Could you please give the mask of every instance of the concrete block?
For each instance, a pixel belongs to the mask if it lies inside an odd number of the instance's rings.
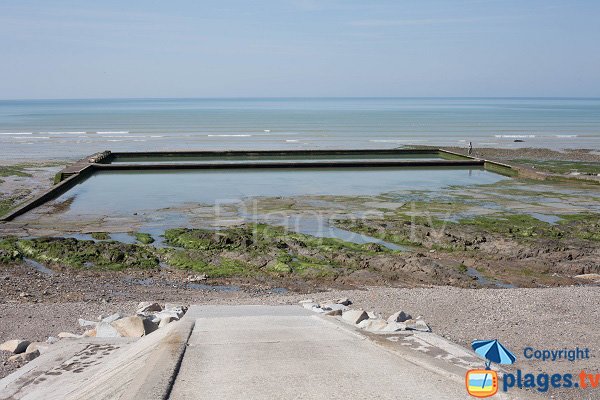
[[[342,314],[342,319],[353,324],[357,324],[364,320],[365,320],[369,318],[367,313],[363,310],[348,310]]]

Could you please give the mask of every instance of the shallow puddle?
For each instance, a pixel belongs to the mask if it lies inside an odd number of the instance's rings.
[[[468,268],[467,275],[475,278],[478,283],[482,286],[494,286],[500,288],[515,288],[516,286],[496,280],[489,279],[483,276],[480,272],[473,268]]]
[[[25,263],[27,265],[44,274],[49,275],[53,275],[55,272],[38,262],[34,260],[26,258],[22,259]]]

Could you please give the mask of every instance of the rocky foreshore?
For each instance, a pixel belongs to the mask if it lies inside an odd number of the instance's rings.
[[[6,359],[2,364],[2,369],[8,372],[23,365],[50,350],[52,345],[63,340],[87,338],[87,337],[108,338],[126,337],[133,338],[139,338],[150,334],[157,330],[165,327],[172,322],[180,320],[185,314],[188,308],[186,305],[166,303],[162,305],[156,302],[140,302],[137,307],[135,313],[131,315],[125,315],[119,312],[108,315],[101,315],[94,319],[86,319],[80,318],[76,321],[81,329],[85,329],[83,333],[74,333],[70,331],[62,331],[48,337],[44,340],[32,340],[24,339],[26,332],[20,333],[20,338],[7,340],[0,344],[0,357]]]

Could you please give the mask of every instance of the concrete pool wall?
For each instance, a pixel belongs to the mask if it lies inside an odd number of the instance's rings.
[[[384,149],[382,150],[331,150],[259,151],[206,151],[113,153],[109,151],[94,154],[68,166],[56,175],[55,185],[26,203],[22,204],[0,219],[4,221],[8,221],[60,196],[95,173],[101,171],[146,171],[238,169],[281,169],[292,168],[296,169],[339,168],[372,168],[383,167],[406,168],[433,167],[437,168],[460,167],[482,167],[493,172],[509,176],[516,176],[518,172],[508,165],[466,156],[443,150],[397,149]],[[170,158],[170,162],[142,163],[111,163],[118,159],[143,159],[147,157],[156,159],[161,157]],[[177,159],[185,159],[185,162],[177,162]],[[192,158],[199,162],[189,162]],[[233,158],[236,163],[230,163]]]

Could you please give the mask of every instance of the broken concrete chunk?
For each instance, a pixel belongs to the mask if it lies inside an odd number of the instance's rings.
[[[173,312],[177,314],[178,315],[178,319],[182,318],[185,313],[187,312],[188,308],[186,305],[175,304],[171,304],[167,303],[164,308],[163,311]]]
[[[398,311],[390,316],[387,320],[389,322],[404,322],[413,318],[411,315],[406,313],[403,311]]]
[[[32,342],[27,348],[25,352],[26,353],[31,353],[37,351],[41,352],[39,353],[44,353],[50,348],[50,344],[49,343],[37,342]]]
[[[359,328],[364,329],[368,331],[373,332],[379,331],[387,327],[387,323],[385,320],[381,319],[366,319],[357,324]]]
[[[111,324],[111,323],[106,322],[102,321],[97,325],[96,330],[96,337],[105,338],[121,337],[122,336]],[[117,321],[113,321],[113,323],[115,322]]]
[[[19,354],[25,352],[30,343],[30,342],[25,340],[13,339],[15,340],[10,340],[5,342],[0,345],[0,350],[5,351],[11,352],[15,354]]]
[[[109,323],[109,324],[117,320],[122,318],[122,315],[118,313],[116,313],[102,319],[102,322]]]
[[[406,324],[403,322],[388,322],[386,327],[385,327],[380,331],[385,332],[393,332],[402,331],[406,330]]]
[[[370,311],[366,313],[370,319],[381,319],[382,317],[381,313],[377,313],[373,311]]]
[[[150,317],[152,321],[157,323],[163,318],[167,317],[171,317],[174,319],[179,320],[184,315],[181,313],[179,313],[175,311],[170,310],[166,310],[157,313]]]
[[[141,337],[157,329],[157,325],[153,323],[150,319],[145,319],[138,316],[131,316],[129,317],[123,318],[113,322],[111,325],[121,336],[128,337]]]
[[[421,319],[413,320],[409,320],[405,321],[406,329],[409,330],[414,330],[424,332],[431,332],[431,331],[430,327],[426,324],[424,320]]]
[[[37,350],[27,353],[22,353],[11,356],[8,360],[14,362],[23,362],[21,361],[27,362],[32,360],[40,356],[40,354],[39,350]]]
[[[369,318],[367,313],[363,310],[348,310],[342,313],[342,319],[353,324],[357,324],[364,320],[365,320]]]

